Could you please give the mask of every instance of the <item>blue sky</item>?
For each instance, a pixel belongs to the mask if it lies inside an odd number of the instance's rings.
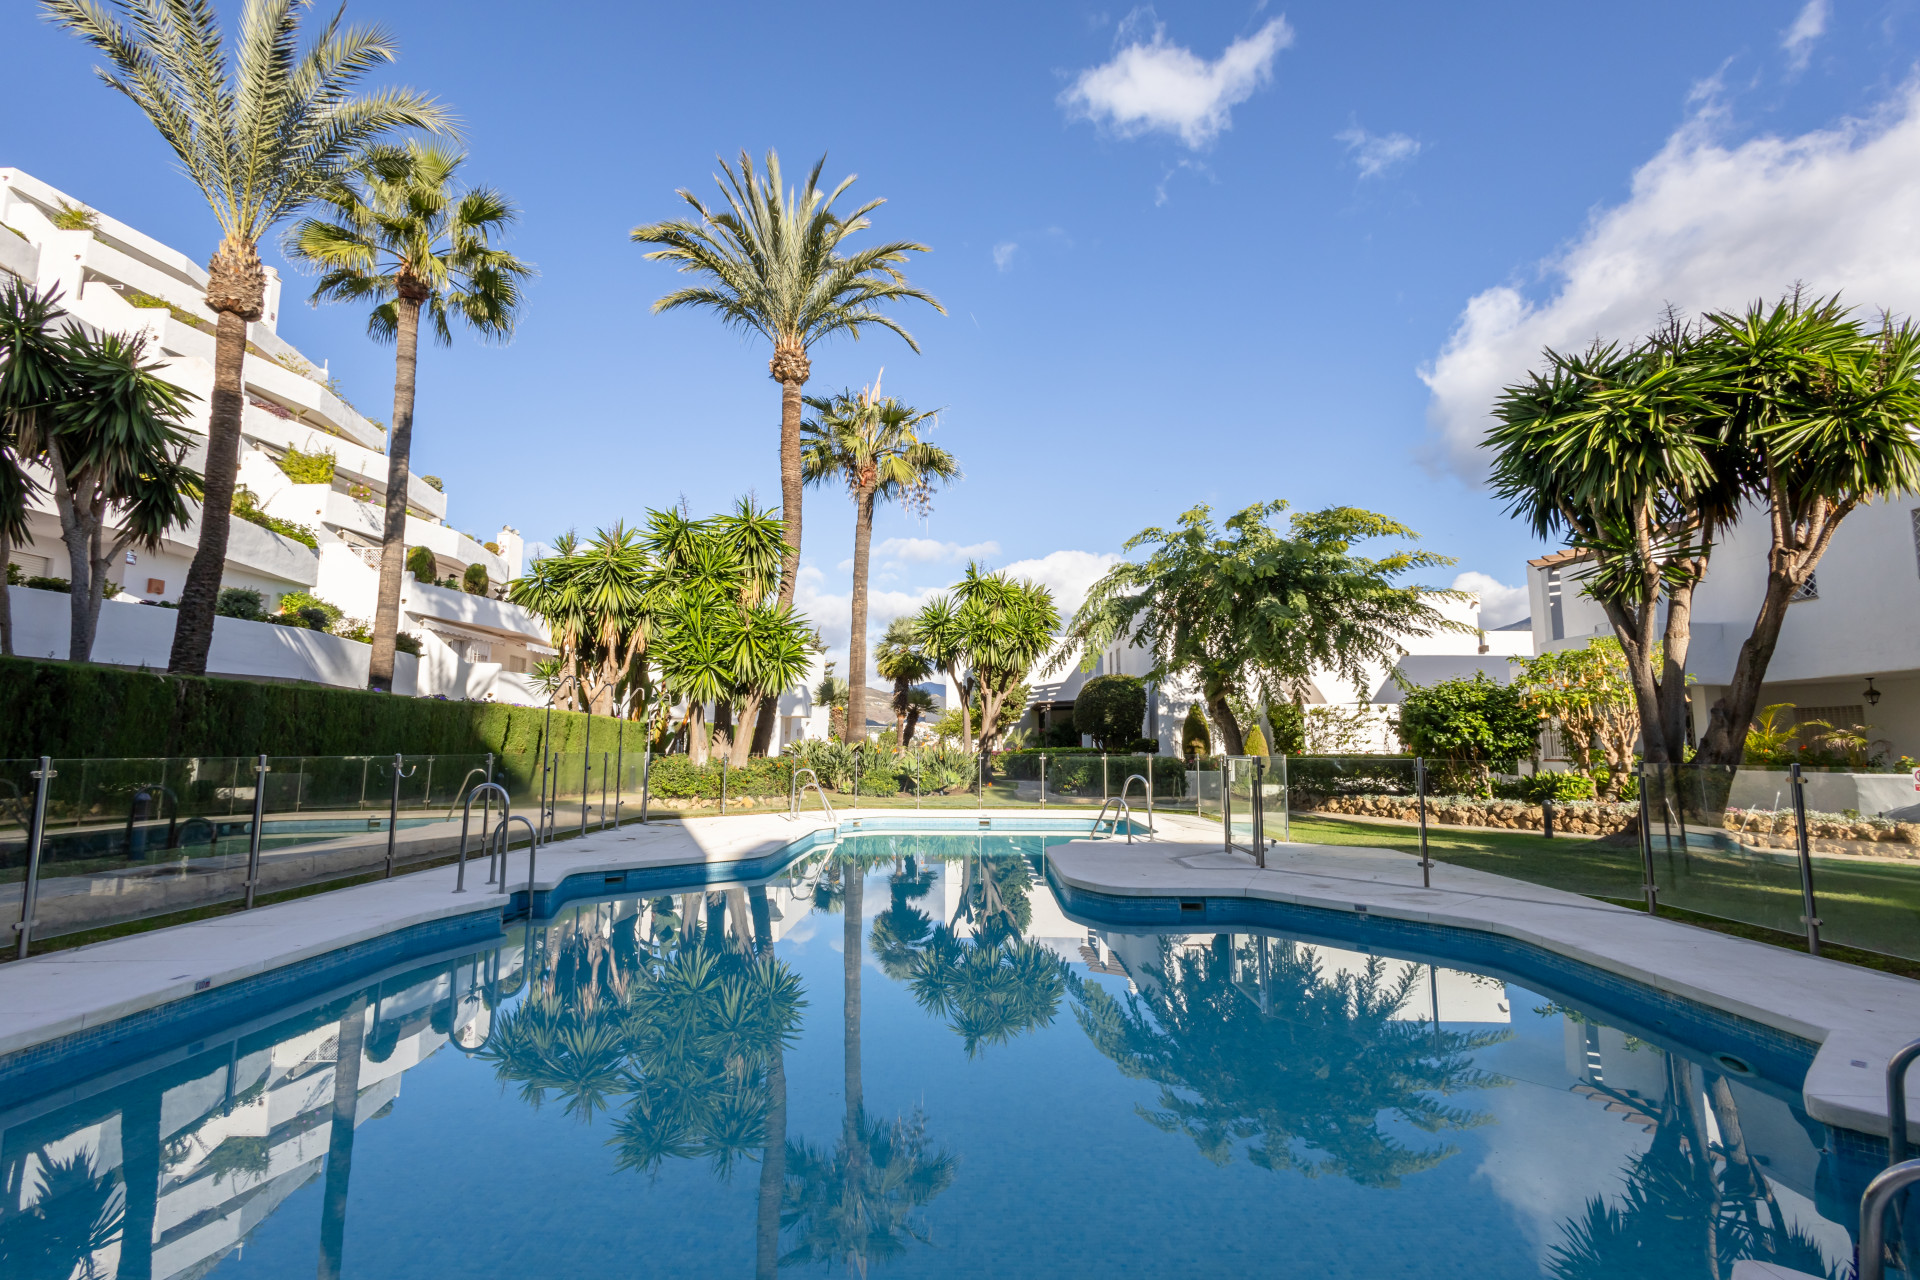
[[[465,120],[472,178],[501,187],[525,210],[513,245],[540,267],[517,340],[504,350],[462,341],[423,356],[415,465],[448,479],[454,523],[484,536],[504,520],[536,539],[610,523],[680,499],[706,513],[749,491],[777,500],[777,387],[766,378],[767,349],[698,315],[648,313],[675,277],[626,240],[632,225],[677,213],[676,187],[710,193],[716,155],[777,148],[791,171],[827,152],[827,177],[859,173],[856,196],[886,196],[875,232],[932,246],[910,271],[949,311],[903,310],[923,354],[885,334],[816,348],[812,392],[866,384],[884,365],[887,391],[944,412],[938,435],[968,472],[923,521],[885,511],[876,529],[875,624],[954,577],[968,549],[993,565],[1026,564],[1071,592],[1133,533],[1204,501],[1223,515],[1258,500],[1361,505],[1401,519],[1466,572],[1517,585],[1523,560],[1544,548],[1479,490],[1474,441],[1490,397],[1546,344],[1631,334],[1667,303],[1729,306],[1803,279],[1873,306],[1920,307],[1916,3],[1782,0],[1606,5],[1339,3],[1101,8],[1086,5],[840,6],[829,23],[805,5],[462,5],[356,0],[348,18],[389,25],[403,49],[391,78],[441,95]],[[133,107],[91,80],[89,52],[18,1],[0,12],[0,47],[9,51],[0,157],[204,259],[217,237],[205,208]],[[392,359],[348,309],[283,308],[282,332],[337,373],[372,416],[387,417]],[[804,600],[829,638],[843,644],[853,508],[841,492],[809,493]]]

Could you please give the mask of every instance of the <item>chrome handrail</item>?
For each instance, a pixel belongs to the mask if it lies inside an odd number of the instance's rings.
[[[1137,780],[1142,783],[1143,791],[1147,804],[1148,827],[1150,836],[1154,835],[1151,781],[1143,774],[1132,774],[1125,779],[1120,797],[1124,803],[1127,796],[1131,783]],[[1131,839],[1131,831],[1129,827],[1129,839]]]
[[[837,825],[837,817],[815,770],[811,768],[801,768],[793,771],[790,798],[790,817],[797,817],[799,813],[799,805],[809,787],[820,796],[826,816]],[[805,774],[813,779],[810,783],[800,784],[800,774]]]
[[[524,816],[517,815],[504,818],[493,834],[493,841],[499,848],[501,890],[505,890],[507,858],[510,842],[506,837],[510,822],[518,821],[529,830],[529,877],[527,885],[528,899],[527,909],[529,922],[533,915],[533,890],[537,850],[539,846],[539,837],[532,821]]]
[[[1920,1159],[1890,1165],[1870,1182],[1862,1198],[1858,1248],[1857,1280],[1884,1280],[1886,1242],[1884,1234],[1884,1218],[1896,1195],[1909,1186],[1920,1181]]]
[[[485,782],[476,786],[468,793],[462,811],[462,828],[455,893],[464,893],[464,869],[467,851],[471,806],[475,797],[483,793],[497,792],[501,796],[503,808],[502,826],[510,819],[510,795],[500,783]],[[488,884],[496,884],[493,858],[490,849],[489,858]],[[498,882],[504,887],[504,865],[503,861]]]
[[[1915,1060],[1920,1060],[1920,1038],[1907,1044],[1894,1053],[1889,1061],[1886,1076],[1889,1123],[1889,1164],[1899,1164],[1907,1159],[1908,1135],[1905,1077]]]
[[[1126,836],[1128,844],[1132,842],[1132,823],[1130,807],[1123,797],[1113,797],[1104,801],[1101,809],[1097,814],[1093,824],[1092,833],[1097,835],[1100,822],[1108,820],[1106,816],[1108,808],[1116,805],[1126,820]],[[1119,834],[1117,827],[1109,834]],[[1111,820],[1117,822],[1118,818]]]

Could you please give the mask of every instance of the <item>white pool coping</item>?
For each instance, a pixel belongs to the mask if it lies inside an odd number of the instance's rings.
[[[1262,871],[1248,855],[1223,851],[1217,823],[1161,813],[1158,841],[1084,841],[1058,846],[1049,854],[1054,873],[1070,886],[1116,896],[1255,898],[1494,932],[1820,1044],[1804,1088],[1807,1114],[1830,1124],[1883,1136],[1887,1131],[1883,1072],[1893,1050],[1920,1033],[1920,983],[1668,921],[1580,896],[1446,864],[1432,867],[1432,888],[1422,888],[1417,858],[1381,848],[1275,844]],[[465,893],[454,894],[455,867],[443,866],[273,905],[45,954],[0,966],[0,1054],[7,1054],[401,929],[464,914],[501,910],[508,898],[485,884],[486,863],[469,861]],[[829,825],[816,810],[796,819],[781,813],[667,820],[563,841],[540,849],[532,885],[543,891],[574,875],[766,857]],[[973,811],[874,809],[841,812],[838,820],[969,820]],[[1088,812],[1049,813],[987,809],[986,816],[1087,822]],[[527,852],[510,853],[506,881],[516,891],[528,885]],[[1909,1088],[1909,1115],[1920,1117],[1920,1090]],[[1920,1142],[1920,1118],[1909,1131]]]

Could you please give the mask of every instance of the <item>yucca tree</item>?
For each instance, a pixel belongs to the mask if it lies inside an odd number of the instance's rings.
[[[1049,588],[1002,572],[986,572],[976,563],[970,563],[962,581],[952,591],[959,604],[958,621],[964,640],[969,683],[959,691],[964,704],[977,693],[981,701],[980,740],[985,751],[1004,728],[1008,713],[1017,720],[1025,706],[1007,707],[1007,701],[1054,644],[1060,619]]]
[[[516,211],[503,195],[490,188],[464,186],[458,175],[466,156],[456,147],[413,140],[404,147],[373,147],[318,198],[325,215],[305,218],[289,231],[285,245],[289,258],[321,272],[313,302],[373,303],[368,332],[377,340],[396,343],[396,364],[380,577],[374,623],[368,687],[391,690],[404,563],[411,437],[413,428],[418,347],[422,318],[440,345],[451,345],[454,319],[486,341],[510,341],[521,302],[521,285],[533,269],[493,241],[516,221]]]
[[[63,316],[57,289],[43,293],[15,282],[0,293],[0,568],[8,564],[12,545],[28,539],[27,506],[43,489],[26,469],[27,451],[22,442],[38,435],[40,419],[60,397],[66,360],[53,323]],[[0,654],[13,655],[10,602],[4,581],[0,581]]]
[[[218,320],[201,533],[179,602],[169,669],[175,673],[204,674],[224,568],[239,455],[247,326],[262,316],[267,279],[257,245],[273,228],[315,200],[347,171],[365,147],[397,129],[450,130],[452,117],[432,99],[403,88],[356,96],[355,85],[397,53],[393,38],[381,28],[344,27],[338,11],[302,50],[300,22],[309,6],[304,0],[244,0],[231,64],[210,0],[70,0],[42,0],[46,16],[79,35],[110,63],[98,72],[108,86],[128,96],[148,118],[209,202],[224,237],[210,261],[205,301]]]
[[[0,370],[0,410],[13,427],[11,452],[16,462],[33,462],[48,470],[69,562],[70,615],[69,660],[83,662],[90,657],[109,568],[129,545],[155,550],[167,531],[189,520],[188,501],[199,493],[200,475],[183,464],[189,440],[177,423],[192,395],[159,377],[156,364],[145,361],[144,341],[110,334],[94,335],[72,323],[56,334],[50,326],[64,315],[53,296],[15,282],[0,291],[0,352],[8,361]],[[19,485],[0,477],[0,489],[18,491]],[[9,522],[0,508],[0,528]]]
[[[670,293],[653,303],[655,313],[686,307],[710,309],[731,327],[758,332],[773,344],[769,375],[781,385],[780,471],[786,549],[779,587],[779,603],[791,605],[798,572],[802,529],[802,388],[811,376],[809,350],[817,341],[842,332],[856,336],[871,326],[892,330],[918,352],[916,339],[880,305],[914,299],[945,311],[932,296],[910,285],[901,269],[910,253],[928,251],[924,244],[901,240],[843,253],[844,241],[871,226],[867,216],[885,201],[874,199],[845,215],[833,207],[857,179],[850,175],[829,193],[820,188],[824,155],[799,188],[784,191],[778,154],[769,149],[762,174],[743,149],[737,171],[723,160],[717,181],[725,206],[709,206],[685,188],[678,192],[695,216],[635,227],[632,241],[655,246],[645,257],[677,264],[679,271],[705,280]]]
[[[942,594],[931,598],[913,618],[913,640],[935,669],[948,677],[957,693],[963,749],[971,754],[973,747],[973,728],[967,688],[963,680],[968,651],[967,636],[959,606],[950,595]]]
[[[856,393],[846,390],[831,398],[808,397],[806,403],[815,415],[803,424],[802,474],[809,485],[844,482],[856,509],[849,661],[848,741],[865,738],[866,715],[868,578],[873,516],[877,503],[894,500],[924,515],[935,487],[960,477],[959,465],[948,451],[921,438],[921,432],[935,423],[936,413],[912,409],[895,398],[881,396],[878,377],[873,387]]]
[[[911,742],[912,723],[926,707],[917,704],[913,696],[916,692],[931,706],[930,696],[911,687],[929,678],[935,671],[934,664],[916,641],[913,618],[904,616],[892,620],[875,651],[875,667],[878,675],[894,683],[893,709],[897,717],[897,742],[903,748]]]

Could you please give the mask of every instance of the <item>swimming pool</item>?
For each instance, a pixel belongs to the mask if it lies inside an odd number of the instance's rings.
[[[332,987],[232,1011],[228,1025],[181,1045],[156,1032],[149,1058],[0,1104],[0,1271],[8,1276],[145,1275],[321,1276],[770,1275],[782,1268],[892,1276],[1277,1274],[1322,1277],[1726,1277],[1734,1258],[1757,1257],[1824,1274],[1849,1258],[1851,1205],[1871,1167],[1797,1105],[1810,1044],[1514,951],[1449,965],[1442,938],[1394,932],[1387,921],[1253,920],[1251,905],[1209,901],[1167,923],[1140,920],[1154,905],[1056,893],[1045,877],[1044,834],[871,833],[808,849],[759,878],[620,891]]]

